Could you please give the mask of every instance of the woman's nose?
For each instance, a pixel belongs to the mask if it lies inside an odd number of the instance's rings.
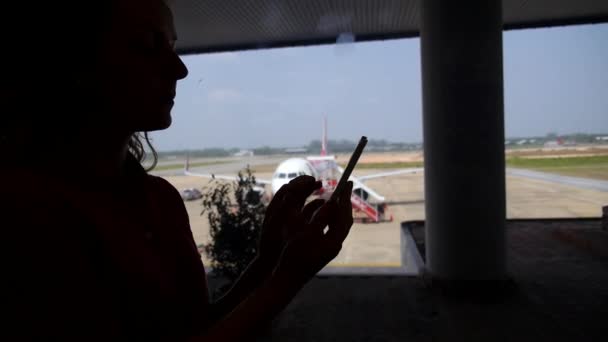
[[[178,54],[174,53],[173,52],[173,57],[174,69],[175,73],[174,77],[178,80],[184,79],[188,74],[188,70],[186,66],[181,59]]]

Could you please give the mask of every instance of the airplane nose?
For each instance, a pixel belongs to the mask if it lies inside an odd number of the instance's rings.
[[[288,183],[288,181],[279,181],[277,180],[272,182],[272,188],[273,196],[278,192],[281,187]]]

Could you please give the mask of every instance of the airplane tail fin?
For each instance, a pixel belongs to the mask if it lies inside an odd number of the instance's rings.
[[[328,117],[324,116],[323,121],[323,131],[322,135],[321,148],[320,155],[322,156],[326,156],[327,154],[327,118]]]

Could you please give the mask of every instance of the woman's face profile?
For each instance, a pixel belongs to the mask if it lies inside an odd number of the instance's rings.
[[[169,127],[172,119],[170,113],[173,106],[177,81],[186,77],[187,69],[173,49],[176,38],[172,15],[169,8],[160,0],[130,0],[128,1],[115,1],[114,9],[111,22],[107,30],[103,32],[99,57],[93,71],[93,88],[97,90],[104,115],[110,115],[99,119],[111,124],[114,129],[130,132],[159,130]]]

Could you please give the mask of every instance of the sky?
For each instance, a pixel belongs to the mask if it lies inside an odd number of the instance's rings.
[[[396,142],[422,142],[422,106],[419,38],[382,41],[196,55],[182,57],[189,70],[189,76],[178,83],[176,103],[172,113],[174,123],[168,130],[152,133],[154,146],[160,151],[207,148],[295,147],[307,145],[312,139],[320,139],[323,116],[327,115],[329,139],[356,141],[361,135]],[[550,131],[562,134],[578,132],[608,133],[608,24],[508,31],[503,36],[505,95],[505,133],[507,137],[544,136]]]

